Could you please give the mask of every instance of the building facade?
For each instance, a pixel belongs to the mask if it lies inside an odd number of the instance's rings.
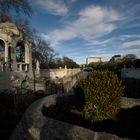
[[[89,57],[86,59],[86,63],[87,65],[92,64],[98,64],[102,62],[103,62],[103,61],[102,57]]]

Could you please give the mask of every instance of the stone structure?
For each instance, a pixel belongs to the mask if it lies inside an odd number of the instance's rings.
[[[66,94],[62,94],[64,95],[51,95],[37,101],[32,104],[26,111],[21,120],[17,126],[14,130],[9,140],[128,140],[128,138],[121,138],[115,135],[104,132],[95,132],[91,130],[78,126],[64,122],[53,119],[48,117],[43,114],[43,107],[49,107],[55,105],[60,101],[65,100],[65,101],[69,99],[68,96],[70,95]]]
[[[8,22],[3,22],[5,23],[0,23],[0,90],[11,89],[24,89],[41,90],[46,91],[46,83],[48,80],[55,81],[55,85],[57,80],[58,84],[60,80],[64,81],[66,81],[62,83],[67,83],[68,80],[70,83],[69,79],[71,79],[73,84],[69,84],[69,85],[74,86],[72,85],[76,82],[74,78],[73,80],[71,77],[80,73],[80,69],[67,69],[66,65],[64,69],[53,69],[41,70],[40,67],[39,61],[36,62],[36,70],[32,69],[32,56],[31,45],[28,41],[24,39],[23,35],[16,26],[15,24]],[[72,87],[67,86],[69,87],[66,89],[71,89]]]
[[[79,69],[67,69],[66,65],[65,68],[57,69],[40,69],[40,77],[39,77],[37,68],[36,70],[35,77],[36,75],[35,90],[37,91],[39,90],[44,91],[49,94],[59,93],[70,92],[73,87],[80,78],[80,76],[81,70]]]
[[[132,78],[139,79],[140,81],[140,68],[127,68],[123,67],[125,68],[121,69],[121,76],[122,80],[124,78]]]
[[[121,108],[128,109],[128,108],[132,108],[136,106],[140,106],[140,99],[132,98],[122,97],[121,100]]]
[[[33,88],[33,81],[32,62],[31,49],[31,45],[28,41],[24,40],[23,35],[13,23],[7,22],[3,22],[5,23],[0,23],[0,79],[0,89],[8,89],[12,88],[23,87],[24,89],[24,85],[27,89],[26,85],[29,88]],[[1,83],[4,83],[5,84],[1,84]],[[4,85],[6,84],[7,86]]]
[[[114,55],[111,59],[110,61],[115,63],[116,62],[122,62],[122,61],[124,57],[125,56],[119,55]]]
[[[40,72],[40,77],[47,77],[53,80],[58,79],[56,78],[61,78],[66,77],[73,76],[81,72],[82,71],[78,68],[74,69],[68,69],[65,67],[66,68],[56,69],[41,69]]]
[[[126,94],[125,96],[133,98],[140,98],[140,68],[132,68],[134,67],[130,68],[125,68],[125,67],[121,69],[121,80],[122,78],[124,85],[125,83]]]

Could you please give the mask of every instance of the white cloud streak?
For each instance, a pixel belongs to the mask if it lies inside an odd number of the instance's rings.
[[[130,48],[131,46],[131,48],[135,46],[139,46],[140,48],[140,40],[136,40],[134,41],[126,42],[122,44],[121,48],[123,49],[126,48]]]
[[[70,0],[71,3],[77,2],[79,0]]]
[[[55,15],[59,15],[63,16],[67,14],[68,12],[68,8],[65,3],[61,0],[36,0],[37,5],[38,3],[39,8],[43,9],[45,12]]]
[[[111,9],[107,9],[99,6],[90,5],[92,6],[90,6],[79,12],[79,18],[76,20],[72,22],[68,22],[64,27],[65,28],[55,30],[50,33],[50,37],[54,40],[58,41],[71,40],[77,38],[81,38],[85,40],[89,40],[94,39],[97,37],[98,37],[102,36],[111,32],[115,29],[117,28],[115,24],[113,22],[119,19],[119,17],[118,13],[117,13]]]
[[[132,35],[127,34],[126,35],[122,35],[118,38],[120,38],[120,40],[124,41],[128,39],[136,38],[140,39],[140,35],[138,34],[130,34]]]

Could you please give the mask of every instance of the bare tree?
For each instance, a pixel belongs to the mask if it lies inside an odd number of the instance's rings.
[[[3,0],[0,0],[0,20],[2,21],[6,19],[8,20],[8,18],[4,18],[7,17],[9,17],[9,19],[13,19],[12,18],[11,11],[14,11],[17,15],[21,15],[19,14],[24,13],[26,15],[30,16],[32,12],[32,10],[31,6],[29,2],[29,0],[5,0],[7,1]]]
[[[18,28],[23,34],[24,39],[28,40],[28,41],[32,42],[38,38],[40,37],[37,35],[37,30],[31,27],[31,26],[28,19],[26,18],[22,18],[18,17],[15,21],[15,25],[16,24]]]

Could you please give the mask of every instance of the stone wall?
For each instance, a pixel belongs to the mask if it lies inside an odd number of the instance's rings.
[[[69,69],[66,68],[62,69],[41,69],[40,72],[40,77],[46,77],[52,79],[61,78],[65,76],[66,77],[72,76],[76,74],[80,73],[81,70],[79,68],[75,69]]]
[[[131,108],[136,106],[140,106],[140,99],[131,98],[123,97],[121,99],[121,108],[126,108],[124,109],[129,108]]]
[[[41,70],[41,75],[38,77],[34,76],[33,77],[33,73],[25,72],[24,71],[20,72],[17,71],[13,72],[8,71],[6,72],[0,72],[0,90],[9,89],[18,89],[22,88],[31,89],[37,91],[44,91],[48,94],[54,94],[58,92],[62,92],[61,93],[65,92],[69,92],[75,84],[79,78],[80,72],[81,72],[80,69],[50,69],[46,70]],[[33,78],[35,77],[35,79]],[[48,83],[49,81],[49,85]],[[53,87],[52,86],[53,83]],[[53,88],[53,90],[51,89]],[[58,91],[57,89],[58,87]]]
[[[122,79],[125,86],[125,96],[127,97],[136,98],[140,98],[140,79],[130,78],[124,78]]]
[[[7,72],[3,73],[5,72],[0,72],[0,90],[3,90],[11,88],[10,76],[10,72]]]
[[[121,77],[124,78],[131,78],[140,79],[140,68],[123,68],[121,71]]]
[[[67,93],[71,91],[73,87],[80,78],[80,73],[76,73],[78,74],[67,76],[67,77],[65,76],[61,78],[50,79],[48,78],[42,77],[44,78],[37,78],[35,81],[35,91],[43,91],[47,94],[52,94],[63,93]]]
[[[33,77],[28,74],[30,73],[21,72],[23,73],[17,72],[10,72],[6,71],[8,72],[0,72],[0,90],[13,90],[22,89],[20,90],[24,89],[22,90],[27,89],[25,90],[30,89],[32,89],[33,91],[34,87],[34,80],[31,78]]]
[[[65,97],[69,95],[52,95],[39,100],[33,103],[26,111],[21,120],[17,126],[14,130],[9,140],[120,140],[124,139],[127,140],[127,138],[119,138],[118,136],[111,134],[103,132],[95,132],[85,128],[67,123],[66,123],[56,120],[53,119],[43,115],[42,110],[43,106],[48,107],[54,105],[56,105],[58,98],[67,98]]]

